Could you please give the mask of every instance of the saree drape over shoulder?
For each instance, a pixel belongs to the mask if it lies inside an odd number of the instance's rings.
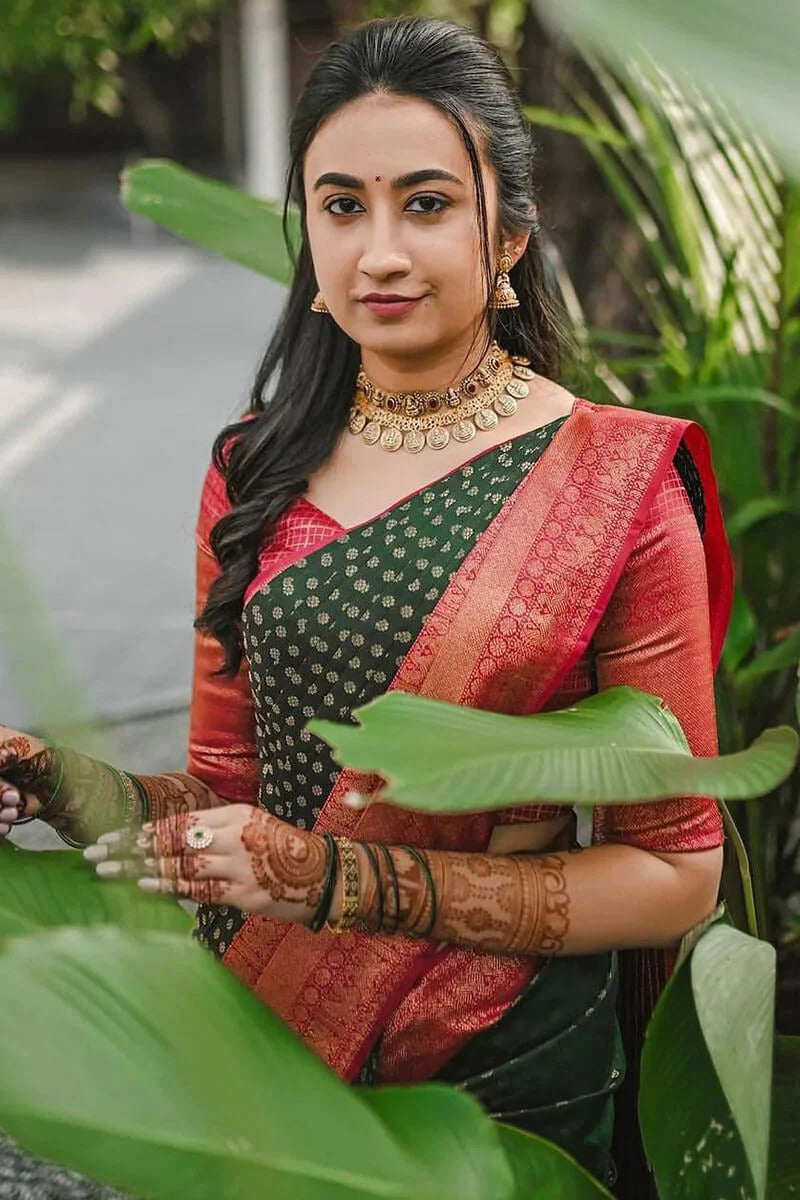
[[[301,496],[282,514],[261,552],[258,572],[246,593],[242,618],[245,659],[236,679],[209,676],[222,660],[216,641],[197,635],[188,768],[226,801],[261,804],[286,821],[363,839],[445,849],[484,850],[496,822],[544,820],[564,811],[531,802],[499,813],[436,819],[378,803],[356,811],[341,802],[350,787],[373,794],[380,778],[338,769],[327,746],[303,728],[313,716],[348,721],[353,709],[392,688],[514,715],[559,708],[600,689],[625,683],[661,696],[678,717],[695,755],[717,751],[713,681],[731,606],[732,574],[706,436],[694,422],[578,400],[569,416],[494,446],[356,528],[346,529]],[[502,1021],[549,960],[485,954],[422,940],[355,933],[337,937],[230,909],[205,907],[199,912],[197,936],[341,1076],[354,1081],[369,1058],[381,1083],[420,1080],[442,1072]],[[655,804],[596,808],[591,841],[617,841],[652,850],[689,851],[718,846],[724,838],[716,802],[693,795]],[[675,959],[671,952],[652,950],[621,954],[620,1013],[633,1049]],[[218,568],[209,548],[209,532],[228,507],[224,481],[212,466],[205,479],[197,535],[199,611]]]

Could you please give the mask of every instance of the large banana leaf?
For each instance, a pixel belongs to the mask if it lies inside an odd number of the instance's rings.
[[[133,882],[120,881],[111,883],[99,880],[91,866],[75,851],[26,851],[6,843],[0,843],[0,942],[7,938],[34,933],[56,926],[109,924],[131,929],[168,931],[189,934],[193,921],[177,902],[163,903],[163,897],[145,895]]]
[[[795,117],[800,101],[800,82],[796,66],[796,53],[800,38],[800,9],[785,0],[762,0],[755,5],[749,0],[718,0],[714,3],[699,4],[694,0],[607,0],[602,5],[593,0],[536,0],[554,24],[585,39],[620,64],[645,46],[665,67],[715,90],[732,108],[748,118],[777,149],[796,174],[800,174],[800,135]]]
[[[717,921],[705,930],[663,990],[646,1033],[641,1060],[639,1115],[644,1145],[655,1174],[660,1200],[764,1200],[766,1194],[772,1076],[775,952],[771,946]]]
[[[499,1123],[496,1128],[514,1174],[515,1188],[511,1200],[611,1200],[610,1194],[595,1179],[574,1162],[564,1151],[550,1143],[516,1128]]]
[[[748,750],[717,758],[694,758],[676,716],[656,697],[624,686],[588,697],[567,709],[526,716],[510,716],[448,703],[393,690],[354,710],[359,726],[316,719],[307,723],[308,730],[332,744],[337,763],[357,770],[380,773],[388,782],[379,799],[389,799],[402,806],[436,812],[477,811],[534,801],[558,804],[610,804],[637,803],[690,794],[712,795],[724,799],[748,799],[766,794],[789,775],[798,756],[799,735],[788,726],[764,731]]]
[[[209,179],[167,160],[143,160],[124,171],[121,178],[121,199],[130,210],[149,219],[185,240],[282,283],[288,283],[292,275],[292,266],[284,243],[280,208],[277,204],[257,198],[230,185]],[[297,232],[297,215],[290,212],[290,232]]]
[[[770,1200],[796,1200],[800,1193],[800,1037],[777,1036],[775,1042],[770,1149],[767,1194]]]
[[[598,1200],[607,1195],[565,1154],[539,1139],[504,1137],[469,1096],[440,1085],[378,1090],[348,1088],[228,972],[198,946],[173,935],[104,929],[65,929],[10,941],[0,956],[0,995],[14,998],[15,1011],[26,1014],[12,1036],[0,1039],[0,1125],[29,1152],[58,1162],[141,1197],[173,1200],[363,1200],[371,1197],[425,1200],[523,1200],[514,1178],[542,1181],[537,1200]],[[514,1173],[503,1148],[513,1140]]]

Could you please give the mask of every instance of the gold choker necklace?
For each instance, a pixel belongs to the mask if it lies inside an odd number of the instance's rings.
[[[418,453],[426,446],[436,450],[448,446],[451,436],[458,442],[467,442],[474,438],[478,429],[487,431],[497,427],[500,417],[508,417],[517,411],[518,401],[529,394],[529,382],[535,375],[528,358],[511,356],[493,341],[489,351],[477,368],[457,385],[443,392],[421,391],[406,393],[387,392],[377,387],[360,368],[357,379],[355,398],[349,414],[348,427],[352,435],[360,434],[368,445],[379,443],[386,451],[395,451],[402,447],[410,453]]]

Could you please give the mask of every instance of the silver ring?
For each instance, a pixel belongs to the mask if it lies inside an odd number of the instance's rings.
[[[202,849],[207,847],[213,842],[213,833],[208,829],[201,826],[196,826],[186,831],[185,836],[186,844],[193,849]]]

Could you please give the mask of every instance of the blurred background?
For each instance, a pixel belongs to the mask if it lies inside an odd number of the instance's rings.
[[[800,640],[800,359],[800,203],[791,172],[745,117],[653,58],[615,57],[594,39],[566,32],[558,20],[559,1],[484,0],[4,0],[0,12],[0,434],[0,723],[35,731],[46,723],[40,699],[70,676],[72,690],[106,731],[108,755],[137,772],[184,767],[192,645],[195,518],[213,437],[242,407],[283,297],[279,283],[171,234],[125,207],[119,199],[119,172],[144,158],[164,158],[267,199],[282,197],[287,119],[309,69],[331,40],[368,17],[416,12],[454,18],[489,37],[505,56],[531,120],[538,149],[537,181],[549,269],[576,328],[576,358],[563,382],[580,394],[699,418],[710,433],[739,576],[736,605],[719,681],[720,741],[725,751],[747,744],[767,725],[793,721]],[[796,776],[764,803],[733,806],[750,854],[761,928],[778,945],[782,963],[779,1002],[784,1032],[800,1032],[800,822]],[[607,27],[636,13],[636,4],[609,4]],[[763,96],[777,74],[767,61],[751,86]]]

